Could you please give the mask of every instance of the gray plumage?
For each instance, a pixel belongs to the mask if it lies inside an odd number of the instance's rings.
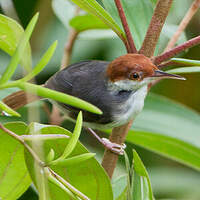
[[[113,91],[109,88],[108,83],[108,79],[105,79],[107,66],[108,66],[109,62],[101,61],[86,61],[73,64],[62,70],[58,72],[53,76],[46,82],[45,87],[68,94],[74,96],[91,103],[99,108],[103,111],[103,115],[97,115],[83,110],[83,118],[84,122],[99,124],[108,124],[113,122],[119,120],[120,114],[124,114],[126,112],[130,109],[130,105],[128,105],[124,108],[125,103],[134,92],[135,91],[129,91],[123,90]],[[57,102],[60,107],[66,110],[70,118],[76,119],[77,115],[80,110],[74,107],[61,103]]]

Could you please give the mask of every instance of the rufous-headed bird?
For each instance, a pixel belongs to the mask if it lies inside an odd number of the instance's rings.
[[[91,103],[101,109],[103,113],[102,116],[85,111],[83,113],[84,126],[89,127],[96,137],[110,150],[119,154],[123,154],[124,145],[114,144],[104,138],[100,139],[92,129],[107,129],[122,125],[133,119],[142,111],[144,104],[144,100],[148,91],[148,84],[157,79],[164,78],[168,78],[184,80],[184,78],[180,76],[164,72],[158,69],[158,67],[154,65],[150,59],[141,54],[127,54],[117,58],[111,62],[99,61],[85,61],[73,64],[58,72],[47,81],[44,86],[45,87],[61,92],[74,96]],[[63,113],[67,115],[70,120],[75,120],[80,110],[80,109],[59,102],[55,102]]]

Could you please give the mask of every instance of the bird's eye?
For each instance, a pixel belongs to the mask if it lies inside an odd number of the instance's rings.
[[[136,80],[140,78],[139,74],[136,72],[135,72],[131,74],[131,79],[132,79]]]

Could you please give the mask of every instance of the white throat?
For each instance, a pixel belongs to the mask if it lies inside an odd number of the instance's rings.
[[[118,91],[122,90],[131,91],[135,91],[143,87],[148,85],[152,80],[153,79],[147,78],[143,79],[145,80],[139,81],[133,81],[128,79],[126,80],[115,81],[115,82],[108,81],[108,88],[113,91]]]

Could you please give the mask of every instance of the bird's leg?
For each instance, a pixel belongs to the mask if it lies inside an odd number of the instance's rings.
[[[95,131],[94,132],[91,128],[87,128],[87,129],[100,143],[104,145],[104,147],[115,153],[119,155],[123,155],[124,154],[124,150],[126,147],[126,145],[124,144],[121,145],[116,143],[112,143],[111,141],[106,138],[101,138],[97,135]]]

